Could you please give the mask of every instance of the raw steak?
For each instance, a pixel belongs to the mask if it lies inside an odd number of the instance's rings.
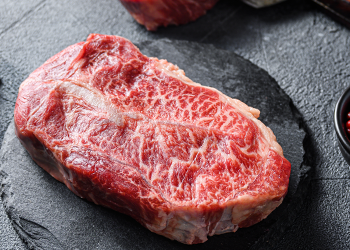
[[[210,9],[215,5],[218,0],[120,0],[120,1],[128,11],[135,19],[138,22],[143,25],[149,30],[154,31],[160,26],[168,26],[169,24],[178,25],[187,23],[195,20],[206,13],[206,11]]]
[[[247,227],[262,220],[281,203],[287,191],[291,165],[283,156],[282,150],[271,130],[257,120],[259,111],[227,96],[216,90],[193,82],[185,76],[183,71],[167,61],[146,57],[129,41],[120,37],[91,34],[86,41],[71,46],[54,56],[29,76],[20,87],[14,115],[17,135],[36,163],[79,196],[96,203],[130,215],[151,231],[187,244],[201,243],[207,240],[207,236],[235,231],[240,227]]]

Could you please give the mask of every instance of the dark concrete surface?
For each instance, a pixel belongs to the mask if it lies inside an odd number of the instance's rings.
[[[162,28],[152,34],[136,23],[117,0],[94,1],[64,0],[20,1],[2,0],[0,4],[0,137],[1,141],[11,120],[18,87],[28,75],[50,57],[69,45],[86,39],[90,32],[124,36],[134,42],[164,38],[186,40],[212,44],[216,47],[233,51],[264,69],[277,81],[285,92],[290,96],[309,127],[314,150],[318,153],[313,157],[313,170],[312,178],[302,210],[291,227],[287,229],[276,245],[276,249],[350,249],[350,220],[349,216],[350,198],[350,168],[342,158],[336,143],[336,137],[333,127],[333,109],[338,98],[342,92],[350,83],[350,30],[332,20],[321,12],[310,1],[288,1],[272,7],[256,10],[236,1],[222,0],[207,15],[186,26]],[[7,215],[0,209],[0,246],[5,249],[23,249],[24,246],[9,223]]]

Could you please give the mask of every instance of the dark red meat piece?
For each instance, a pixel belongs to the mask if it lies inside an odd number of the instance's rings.
[[[195,20],[206,13],[206,11],[210,9],[215,5],[218,0],[119,0],[123,5],[135,19],[138,22],[143,25],[149,30],[153,31],[157,29],[157,27],[162,26],[186,24],[187,23]]]
[[[216,90],[193,82],[185,76],[183,71],[167,61],[146,57],[129,41],[120,37],[91,34],[86,41],[71,46],[51,58],[27,78],[20,87],[14,115],[17,136],[36,162],[56,179],[62,182],[77,195],[93,202],[130,215],[151,231],[187,244],[201,243],[207,240],[207,236],[235,231],[240,227],[247,227],[262,220],[281,203],[287,191],[291,165],[283,156],[282,150],[271,130],[256,119],[259,115],[259,111],[227,96]]]

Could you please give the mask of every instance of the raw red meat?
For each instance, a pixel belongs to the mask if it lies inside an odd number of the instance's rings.
[[[123,5],[135,19],[138,22],[143,25],[149,30],[154,31],[160,26],[168,26],[169,24],[178,25],[187,23],[195,20],[206,13],[206,11],[210,9],[215,5],[218,0],[119,0]]]
[[[71,46],[54,56],[29,76],[20,87],[14,115],[17,135],[38,165],[62,182],[77,195],[93,202],[130,215],[151,231],[187,244],[201,243],[207,240],[207,236],[235,231],[240,227],[247,227],[262,220],[281,203],[287,191],[291,165],[283,156],[282,150],[271,130],[256,119],[259,115],[259,111],[246,105],[238,100],[231,99],[215,89],[202,86],[189,80],[179,68],[164,60],[146,57],[129,41],[121,37],[91,34],[86,41]]]

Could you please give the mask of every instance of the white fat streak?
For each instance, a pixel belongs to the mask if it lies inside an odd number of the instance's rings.
[[[190,159],[194,159],[191,162],[189,167],[191,166],[196,159],[198,154],[202,154],[207,150],[210,139],[207,137],[206,136],[202,145],[199,149],[191,148],[190,155]],[[176,158],[176,159],[175,159],[172,161],[182,162]],[[183,180],[179,180],[179,181],[182,185],[183,181]]]
[[[60,82],[56,84],[56,89],[65,93],[70,94],[76,97],[84,99],[85,102],[92,106],[105,111],[108,113],[109,119],[116,123],[117,126],[123,126],[123,122],[122,113],[118,112],[114,105],[107,100],[104,96],[90,89],[85,86],[78,85],[71,82],[66,81],[64,82]],[[132,115],[127,113],[123,113],[123,115]]]
[[[154,183],[154,181],[158,180],[162,180],[160,177],[160,171],[159,173],[160,167],[159,168],[160,164],[156,164],[158,165],[154,167],[154,170],[156,171],[153,171],[150,182],[153,183]]]

